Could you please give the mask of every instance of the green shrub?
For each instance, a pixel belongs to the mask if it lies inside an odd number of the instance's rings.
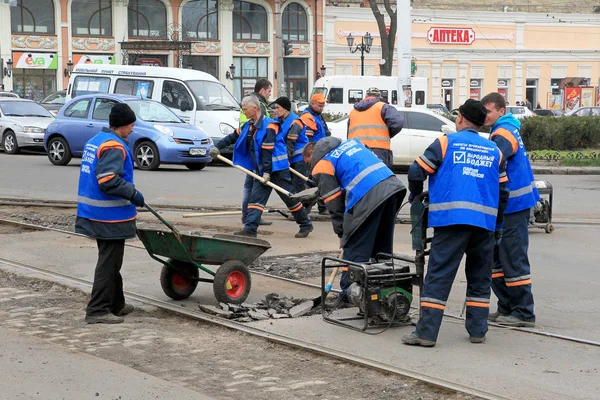
[[[543,117],[538,117],[522,120],[521,134],[527,150],[531,151],[544,149],[561,150],[574,150],[592,148],[600,148],[600,118],[594,117],[563,117],[559,118]]]
[[[346,116],[348,115],[344,113],[333,113],[323,112],[322,115],[323,117],[326,122],[331,122]]]

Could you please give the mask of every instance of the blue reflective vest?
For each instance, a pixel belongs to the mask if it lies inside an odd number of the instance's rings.
[[[101,190],[96,173],[96,167],[98,159],[99,150],[102,144],[111,141],[119,142],[125,150],[126,154],[122,179],[133,184],[133,178],[134,164],[132,155],[127,144],[119,137],[114,133],[102,131],[89,140],[84,147],[80,170],[80,175],[78,193],[78,201],[77,216],[96,221],[107,222],[121,222],[135,219],[137,215],[136,208],[130,201],[119,197],[106,194]]]
[[[248,135],[253,123],[251,120],[246,122],[241,128],[241,132],[234,146],[233,159],[233,163],[252,171],[258,171],[260,176],[263,174],[261,158],[262,148],[262,144],[265,138],[268,125],[275,121],[266,116],[262,116],[262,120],[260,129],[256,130],[252,139],[254,142],[254,159],[250,151],[250,146],[248,142]]]
[[[508,160],[506,169],[508,180],[508,186],[510,193],[508,202],[505,213],[508,214],[518,212],[533,207],[540,198],[538,191],[534,184],[535,180],[527,154],[518,128],[511,124],[507,123],[501,123],[492,127],[491,139],[496,135],[498,130],[503,128],[514,136],[518,144],[518,148],[515,154]]]
[[[306,127],[301,120],[299,116],[294,113],[290,113],[286,120],[282,122],[280,120],[280,130],[278,136],[283,134],[284,140],[287,138],[288,133],[291,126],[294,121],[299,120],[304,128],[300,132],[296,140],[292,156],[291,154],[290,164],[301,162],[303,161],[302,157],[302,153],[306,145],[309,141],[306,132]]]
[[[316,142],[317,142],[321,139],[327,136],[326,133],[326,124],[322,119],[320,115],[315,114],[311,112],[309,108],[306,108],[302,114],[309,113],[312,115],[315,122],[317,128],[312,137],[311,141]]]
[[[495,230],[499,201],[499,187],[501,154],[497,146],[492,141],[482,138],[474,130],[463,130],[446,136],[447,140],[447,146],[442,163],[435,173],[430,176],[429,193],[429,212],[428,219],[430,227],[440,227],[452,225],[469,225],[483,228],[491,231]]]
[[[327,160],[332,163],[336,177],[340,183],[340,187],[346,194],[346,206],[345,213],[351,209],[376,185],[394,174],[381,160],[357,140],[349,140],[343,142],[336,148],[324,156],[322,160]]]

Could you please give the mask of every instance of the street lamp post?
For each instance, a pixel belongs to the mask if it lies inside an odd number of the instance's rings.
[[[367,32],[361,39],[361,44],[357,44],[355,48],[353,48],[354,42],[354,38],[351,33],[350,33],[346,39],[351,53],[355,53],[360,50],[361,54],[361,76],[364,76],[364,52],[369,53],[373,42],[373,37]]]

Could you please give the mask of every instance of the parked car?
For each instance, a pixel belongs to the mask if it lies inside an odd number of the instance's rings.
[[[20,98],[17,93],[11,92],[0,92],[0,98]]]
[[[538,116],[542,116],[559,117],[563,115],[563,114],[561,110],[547,109],[536,109],[532,111]]]
[[[566,113],[565,112],[565,116],[583,116],[581,117],[590,116],[600,116],[600,107],[580,107],[578,108],[573,110]]]
[[[524,106],[508,106],[506,107],[506,111],[507,113],[511,113],[518,119],[523,119],[537,116],[533,112],[526,107]]]
[[[409,166],[436,139],[445,133],[455,132],[455,124],[441,115],[432,111],[422,108],[412,108],[396,107],[401,115],[404,117],[404,128],[391,140],[391,148],[394,154],[394,166],[401,167]],[[348,116],[327,124],[333,136],[343,140],[347,139]]]
[[[432,111],[442,114],[448,115],[451,113],[450,112],[446,106],[442,104],[427,104],[427,108],[431,110]]]
[[[59,91],[52,93],[42,100],[39,104],[56,116],[58,112],[66,102],[66,90],[62,90],[64,91]]]
[[[50,162],[55,165],[67,165],[73,157],[81,157],[85,143],[107,125],[111,108],[117,103],[127,103],[138,117],[128,141],[137,167],[143,170],[155,170],[162,164],[182,164],[191,170],[201,170],[212,160],[208,153],[214,144],[209,136],[201,129],[185,122],[168,108],[159,102],[129,95],[87,95],[78,97],[68,102],[59,112],[55,121],[48,126],[43,140]]]
[[[54,116],[38,104],[30,100],[21,99],[12,97],[0,97],[0,131],[2,134],[2,147],[5,153],[12,154],[18,154],[22,148],[41,148],[43,145],[44,132],[48,125],[54,121]]]

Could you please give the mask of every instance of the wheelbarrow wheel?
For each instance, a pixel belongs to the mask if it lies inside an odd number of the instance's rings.
[[[246,266],[241,262],[236,260],[232,260],[226,262],[219,267],[216,272],[214,278],[213,287],[214,295],[219,302],[234,304],[239,304],[244,302],[249,294],[251,287],[251,278],[250,273]]]
[[[182,300],[188,298],[195,290],[198,284],[199,271],[197,267],[190,263],[169,259],[169,263],[176,267],[163,266],[160,279],[162,289],[167,296],[174,300]]]

